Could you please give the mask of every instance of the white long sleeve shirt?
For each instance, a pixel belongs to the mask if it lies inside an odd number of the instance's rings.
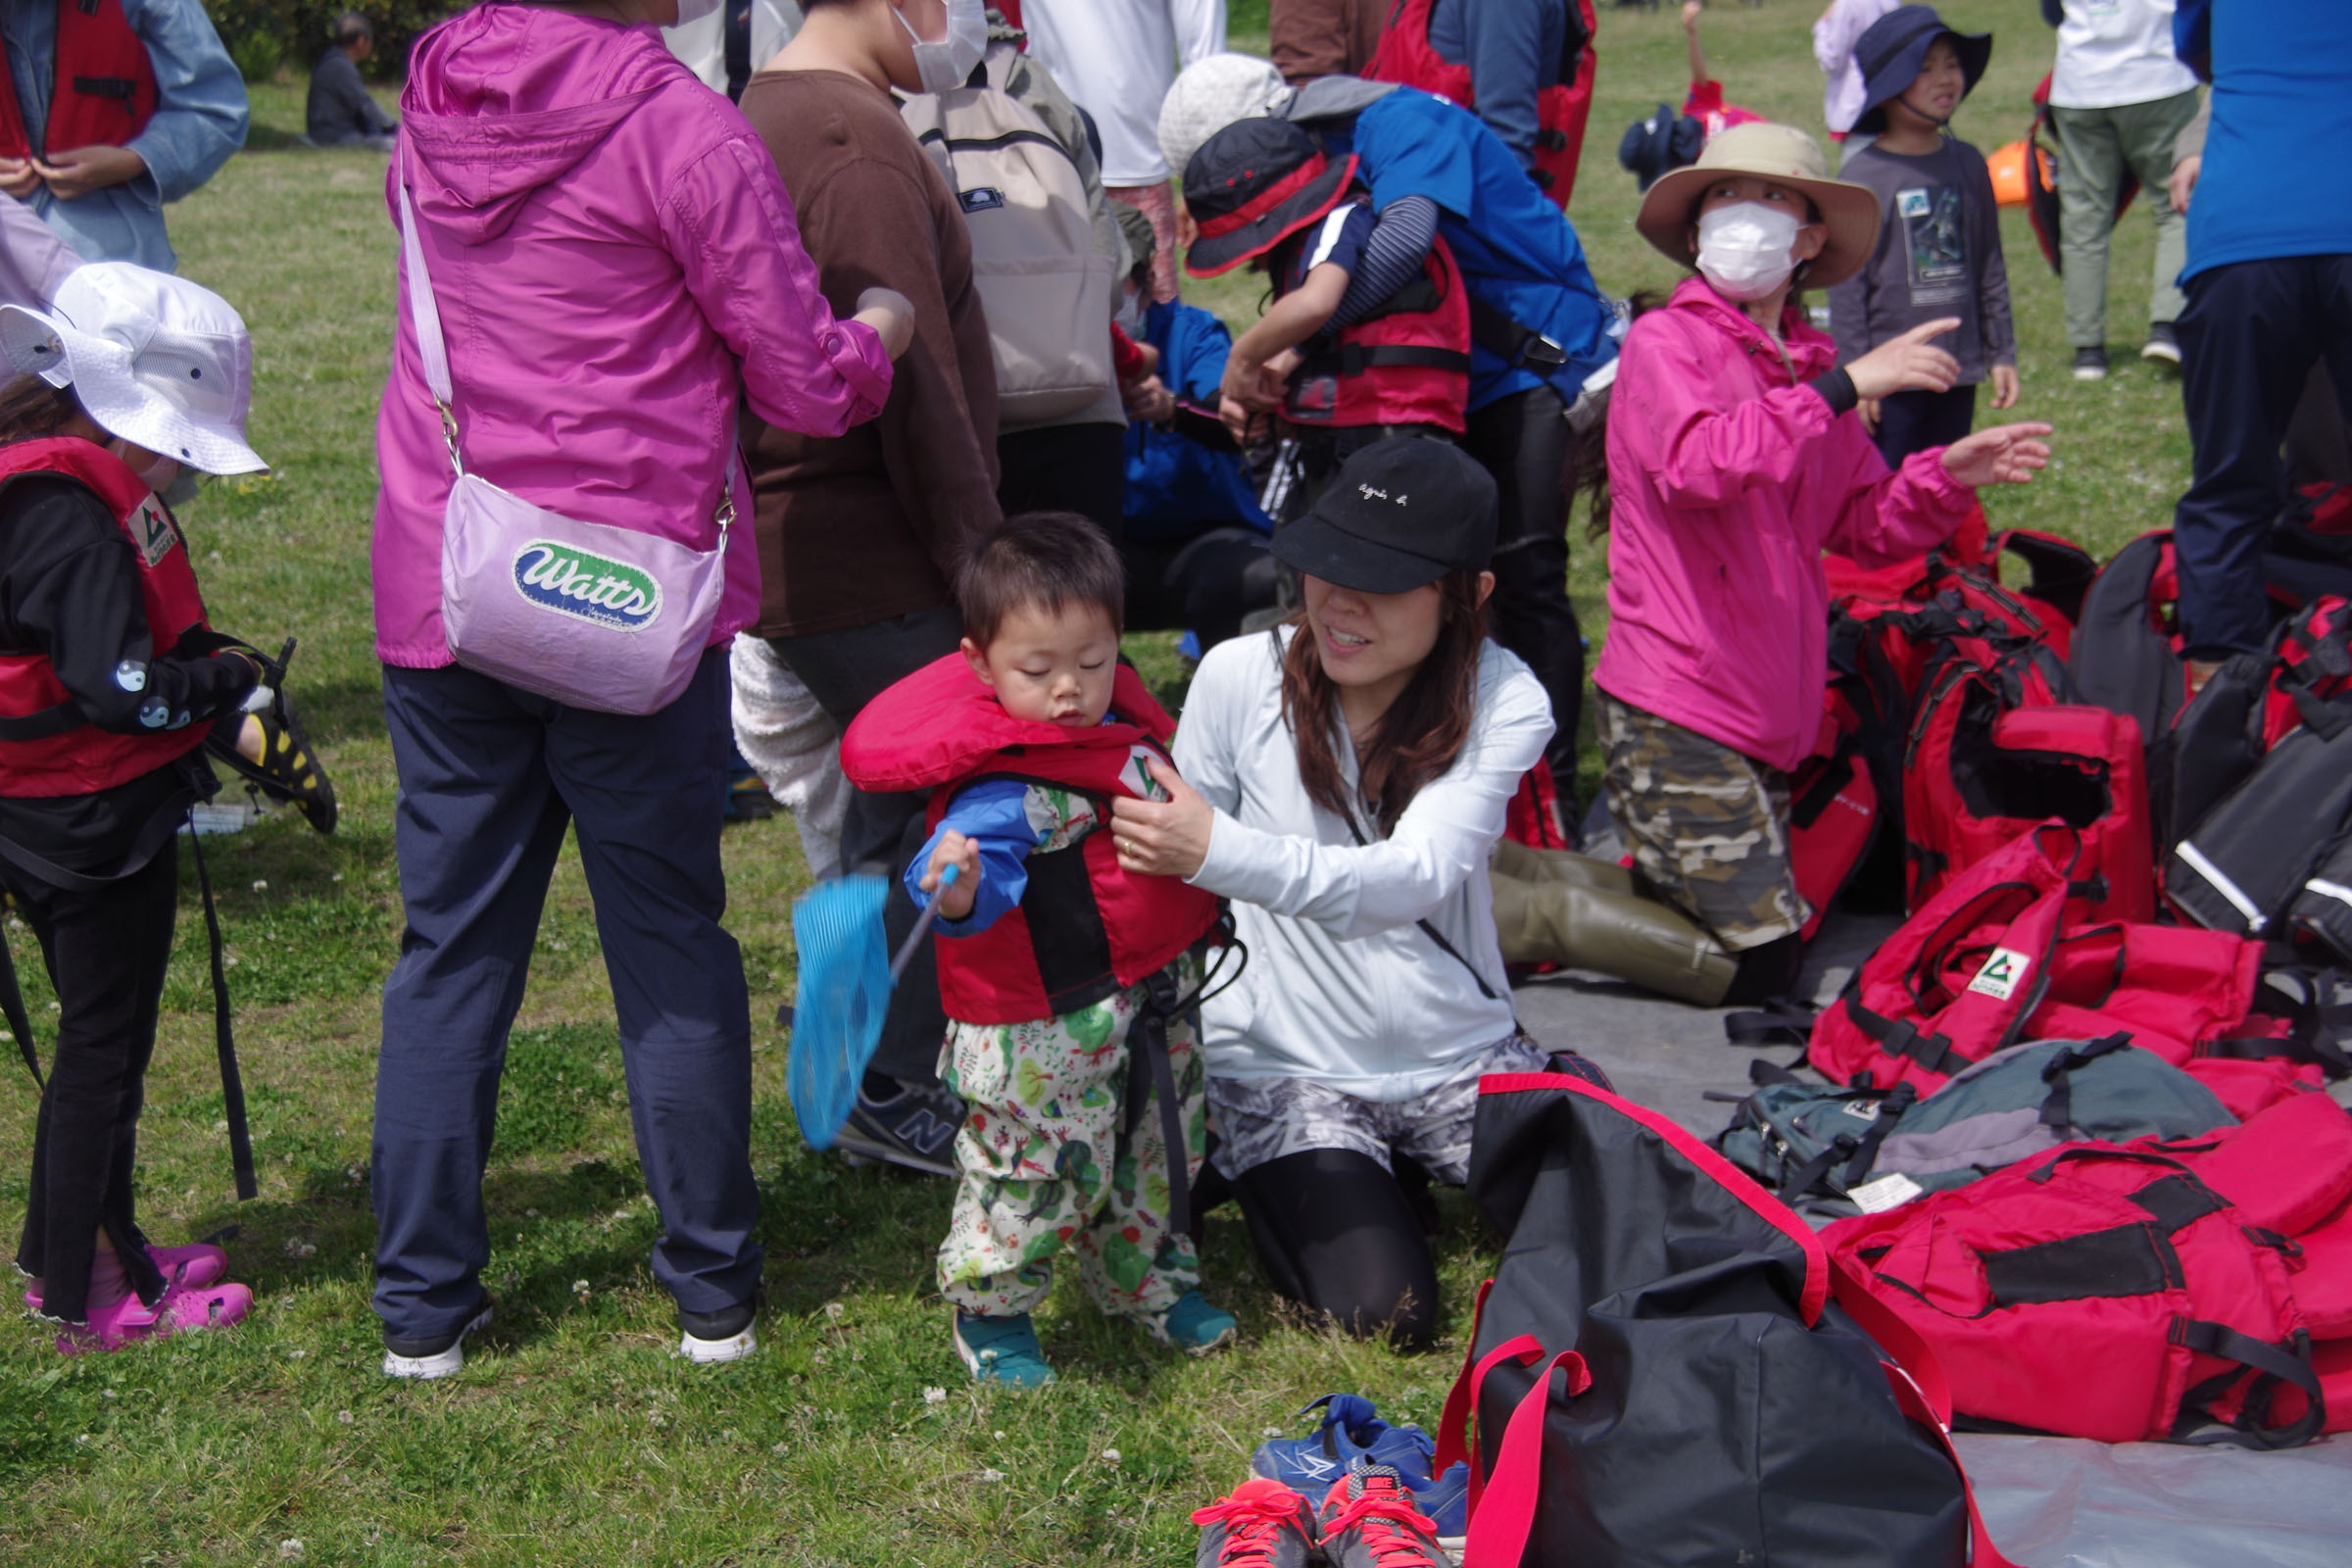
[[[1027,0],[1021,11],[1030,48],[1065,91],[1094,120],[1102,144],[1102,178],[1107,186],[1154,185],[1171,177],[1157,140],[1157,116],[1179,69],[1225,49],[1226,12],[1224,0]]]
[[[1488,861],[1520,778],[1542,754],[1554,729],[1547,696],[1522,661],[1490,642],[1482,652],[1472,731],[1452,767],[1419,791],[1385,842],[1366,821],[1360,846],[1346,821],[1308,800],[1280,708],[1280,649],[1292,634],[1286,630],[1225,641],[1205,656],[1190,688],[1173,752],[1182,775],[1217,809],[1207,855],[1193,882],[1228,898],[1250,960],[1239,981],[1203,1004],[1203,1047],[1210,1074],[1236,1080],[1307,1077],[1363,1100],[1390,1102],[1412,1098],[1455,1076],[1466,1059],[1512,1032],[1513,1012],[1494,921]],[[1495,994],[1484,996],[1469,970],[1415,925],[1424,918],[1443,934]],[[1343,731],[1333,743],[1348,789],[1355,789],[1354,745]]]

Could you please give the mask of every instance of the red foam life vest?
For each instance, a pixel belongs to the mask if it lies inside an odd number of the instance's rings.
[[[2135,721],[2102,708],[2056,702],[2050,683],[2065,680],[2060,666],[2039,669],[2040,650],[2029,649],[1986,667],[1959,660],[1946,664],[1921,703],[1905,757],[1903,812],[1910,909],[1921,908],[1949,879],[2054,814],[2082,832],[2084,857],[2076,880],[2098,879],[2099,887],[2083,901],[2101,915],[2136,922],[2155,918],[2154,861],[2142,742]]]
[[[2319,1061],[2334,1061],[2330,1049],[2298,1037],[2290,1020],[2258,1013],[2263,946],[2226,934],[2128,921],[2070,927],[2067,907],[2087,890],[2075,880],[2085,861],[2080,833],[2053,819],[1958,875],[1865,960],[1842,995],[1816,1020],[1809,1045],[1810,1063],[1838,1082],[1886,1090],[1907,1082],[1930,1094],[1963,1067],[2012,1044],[2040,1039],[2090,1039],[2127,1029],[2135,1043],[2195,1075],[2207,1060],[2276,1061],[2283,1076],[2317,1086]]]
[[[1331,347],[1308,356],[1292,376],[1285,411],[1287,418],[1300,425],[1350,427],[1395,424],[1427,424],[1463,432],[1472,360],[1469,303],[1457,267],[1443,238],[1433,238],[1421,278],[1397,290],[1374,313],[1342,329]]]
[[[1087,1005],[1166,966],[1208,932],[1218,919],[1215,896],[1173,877],[1132,876],[1118,864],[1111,834],[1092,830],[1067,850],[1031,855],[1023,902],[979,934],[936,939],[941,1001],[952,1019],[979,1024],[1030,1022]],[[1139,796],[1140,752],[1162,757],[1175,726],[1131,666],[1119,664],[1114,679],[1111,721],[1085,729],[1010,717],[959,654],[951,654],[905,678],[866,705],[840,744],[843,769],[857,787],[883,793],[931,788],[929,822],[935,828],[958,789],[985,779],[1012,779],[1084,792],[1102,806],[1119,795]]]
[[[19,729],[50,729],[34,738],[0,739],[0,796],[43,798],[85,794],[126,783],[177,760],[202,745],[208,725],[191,723],[139,735],[106,732],[83,720],[44,653],[0,654],[0,717]],[[204,605],[185,546],[166,507],[121,460],[89,441],[70,437],[25,441],[0,448],[0,495],[18,477],[39,472],[73,479],[95,493],[122,526],[137,561],[144,612],[154,654],[169,654],[188,632],[207,627]]]
[[[1531,176],[1563,211],[1570,201],[1590,111],[1595,71],[1594,21],[1592,0],[1577,0],[1576,15],[1570,19],[1567,41],[1576,65],[1568,79],[1542,89],[1537,98],[1538,131]],[[1401,83],[1442,96],[1467,109],[1475,109],[1475,91],[1470,68],[1444,60],[1428,39],[1433,0],[1397,0],[1375,56],[1365,74],[1370,79]]]
[[[2318,1366],[2312,1344],[2352,1338],[2352,1121],[2326,1096],[2306,1095],[2278,1103],[2245,1123],[2180,1143],[2077,1144],[2050,1151],[1969,1185],[1829,1227],[1822,1239],[1851,1281],[1930,1344],[1962,1414],[2110,1443],[2186,1437],[2210,1420],[2234,1428],[2257,1447],[2286,1447],[2352,1425],[2341,1350]]]
[[[99,145],[124,146],[145,128],[158,107],[158,87],[148,51],[128,23],[121,0],[58,0],[53,86],[41,148],[32,147],[10,71],[0,70],[0,156],[16,158]]]

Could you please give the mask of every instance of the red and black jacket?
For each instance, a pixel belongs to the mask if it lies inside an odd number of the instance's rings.
[[[207,727],[161,699],[141,704],[138,733],[98,727],[59,677],[46,650],[0,651],[0,797],[36,798],[85,795],[123,784],[175,761],[202,746]],[[209,635],[204,606],[188,553],[167,509],[122,461],[90,441],[69,437],[22,442],[0,448],[0,498],[18,481],[39,474],[72,480],[94,493],[123,531],[137,564],[139,588],[150,649],[157,657],[175,651],[190,634]],[[145,662],[122,677],[125,694],[139,693],[153,668]]]
[[[1559,81],[1540,91],[1537,101],[1538,129],[1531,175],[1550,199],[1564,210],[1570,201],[1592,97],[1595,58],[1591,43],[1594,29],[1592,0],[1579,0],[1569,9]],[[1466,108],[1475,109],[1474,81],[1469,67],[1446,61],[1430,43],[1429,28],[1434,0],[1395,0],[1393,13],[1366,77],[1399,83],[1439,95]]]
[[[1370,314],[1336,332],[1328,346],[1308,350],[1291,379],[1284,416],[1296,424],[1323,427],[1427,424],[1461,433],[1465,428],[1471,363],[1470,305],[1454,259],[1443,238],[1433,238],[1421,277],[1399,288]]]
[[[1118,865],[1110,833],[1095,830],[1065,850],[1031,855],[1028,887],[1020,905],[978,933],[937,940],[939,986],[946,1013],[956,1021],[983,1024],[1030,1022],[1085,1007],[1163,968],[1207,934],[1218,918],[1216,897],[1175,878],[1131,875]],[[1083,792],[1104,808],[1118,795],[1138,796],[1139,753],[1164,758],[1175,726],[1131,666],[1116,668],[1110,721],[1083,728],[1012,718],[958,654],[951,654],[905,678],[871,701],[851,725],[840,746],[844,771],[858,788],[878,792],[932,789],[928,821],[935,828],[959,790],[986,779],[1009,779]]]
[[[121,0],[57,0],[54,85],[45,122],[42,147],[33,147],[10,71],[0,70],[0,156],[18,158],[97,145],[125,146],[147,126],[158,105],[158,85],[147,49],[130,25]]]

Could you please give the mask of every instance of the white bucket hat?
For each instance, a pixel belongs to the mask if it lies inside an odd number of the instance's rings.
[[[1269,61],[1236,53],[1221,53],[1202,58],[1179,74],[1162,104],[1156,125],[1157,138],[1164,158],[1175,174],[1181,177],[1198,149],[1224,128],[1238,122],[1276,113],[1288,105],[1294,93]]]
[[[17,305],[0,306],[0,353],[17,372],[38,375],[53,387],[73,386],[83,409],[108,433],[208,474],[234,474],[263,470],[269,466],[246,443],[243,430],[251,396],[251,344],[236,310],[212,291],[178,277],[125,263],[92,263],[69,274],[46,312]]]

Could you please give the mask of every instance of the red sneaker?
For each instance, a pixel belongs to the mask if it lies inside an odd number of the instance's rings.
[[[1321,1521],[1321,1548],[1329,1568],[1450,1568],[1451,1560],[1438,1544],[1436,1523],[1416,1509],[1411,1494],[1391,1467],[1358,1462],[1326,1495]]]
[[[1317,1527],[1310,1504],[1295,1491],[1272,1479],[1252,1477],[1220,1501],[1192,1513],[1193,1522],[1204,1528],[1196,1555],[1196,1568],[1302,1568],[1311,1561]]]

